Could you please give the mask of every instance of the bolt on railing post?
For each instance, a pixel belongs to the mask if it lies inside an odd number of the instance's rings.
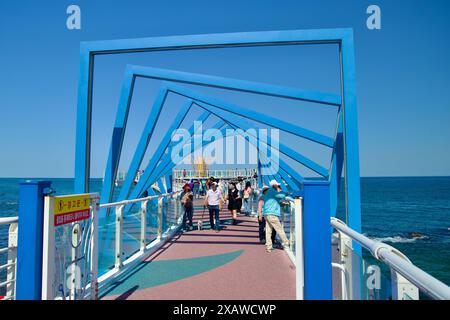
[[[7,281],[8,282],[6,289],[6,299],[13,299],[15,295],[15,282],[16,276],[17,254],[17,245],[18,227],[18,223],[12,223],[9,228],[8,239],[8,248],[9,248],[7,260],[7,264],[10,265],[7,269]]]
[[[142,253],[145,249],[146,245],[146,236],[147,216],[147,206],[148,200],[141,202],[141,208],[140,212],[141,216],[141,237],[140,242],[141,240],[140,246],[140,250]]]
[[[119,270],[122,266],[122,239],[123,217],[123,211],[124,205],[121,205],[117,206],[115,211],[116,215],[116,220],[115,241],[115,268]]]
[[[396,271],[391,268],[391,280],[392,300],[408,300],[406,296],[413,300],[419,300],[419,292],[418,288]]]

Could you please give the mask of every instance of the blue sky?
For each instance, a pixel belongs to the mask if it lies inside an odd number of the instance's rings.
[[[190,34],[343,27],[351,27],[355,30],[361,172],[362,176],[450,175],[450,61],[450,2],[446,1],[241,1],[218,1],[0,1],[0,120],[0,177],[73,177],[74,169],[77,85],[80,41]],[[336,47],[314,47],[252,48],[136,54],[99,57],[96,61],[93,125],[92,176],[99,176],[103,173],[124,67],[129,63],[225,76],[331,92],[338,92]],[[274,116],[325,133],[334,133],[333,110],[325,107],[204,89],[195,88]],[[125,142],[124,158],[120,166],[126,169],[159,83],[149,80],[138,80]],[[324,165],[330,160],[327,151],[285,134],[282,140]],[[366,8],[371,4],[379,5],[382,12],[382,30],[366,29]],[[66,29],[66,7],[74,3],[81,7],[82,30]],[[179,103],[174,97],[161,116],[160,133],[167,126]],[[158,134],[149,149],[149,155],[158,143]]]

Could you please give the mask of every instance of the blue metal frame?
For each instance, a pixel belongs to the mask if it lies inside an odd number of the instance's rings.
[[[88,192],[90,172],[91,126],[93,71],[94,59],[95,55],[151,51],[229,47],[256,46],[273,46],[289,44],[301,45],[318,44],[339,44],[341,62],[342,90],[342,98],[327,94],[298,90],[297,97],[303,100],[341,106],[343,115],[344,129],[344,145],[346,201],[349,226],[358,231],[361,229],[360,212],[359,154],[357,128],[356,91],[355,62],[354,54],[353,33],[352,29],[318,29],[316,30],[294,30],[198,35],[179,36],[133,39],[86,42],[81,43],[80,52],[80,76],[78,86],[77,126],[75,192]],[[281,88],[272,87],[265,90],[269,94],[276,96],[286,96],[286,91]],[[252,92],[256,88],[247,88],[241,91]],[[235,81],[235,86],[248,85]],[[115,144],[120,145],[120,141]]]
[[[346,219],[349,227],[361,233],[359,155],[357,117],[356,82],[353,31],[349,29],[320,29],[315,30],[266,31],[260,32],[196,35],[86,42],[82,43],[80,49],[80,76],[78,86],[77,127],[75,170],[75,192],[79,193],[88,192],[90,173],[92,98],[94,58],[98,55],[137,52],[254,46],[302,45],[319,44],[335,44],[339,47],[341,79],[341,95],[302,90],[246,81],[167,70],[134,66],[126,68],[116,120],[114,127],[105,175],[105,188],[102,192],[102,201],[112,198],[112,187],[117,171],[135,79],[139,76],[155,79],[164,79],[171,82],[177,82],[207,86],[312,102],[338,107],[338,127],[334,139],[279,120],[248,110],[241,112],[234,112],[233,119],[238,121],[240,116],[247,117],[268,125],[273,126],[334,149],[329,170],[317,166],[297,153],[280,147],[280,152],[285,151],[301,162],[314,167],[316,172],[328,178],[330,185],[330,210],[332,215],[336,212],[341,172],[345,168]],[[155,102],[144,136],[148,140],[152,134],[167,93],[163,87],[159,97]],[[141,152],[137,152],[130,166],[131,172],[142,163]],[[289,172],[286,165],[280,162],[280,167],[286,171],[281,173],[298,181],[299,179]],[[141,139],[137,150],[145,150],[147,146]],[[264,182],[268,184],[269,175],[261,177]],[[360,247],[354,243],[355,250],[360,252]],[[127,185],[132,177],[127,174]],[[209,104],[208,111],[214,107]],[[156,167],[159,160],[151,166]],[[216,108],[221,106],[213,104]]]
[[[166,88],[171,92],[178,93],[182,92],[186,96],[204,101],[206,102],[206,104],[196,100],[195,104],[208,111],[225,121],[235,124],[234,126],[246,130],[252,127],[248,122],[242,119],[232,117],[218,108],[228,111],[231,105],[223,101],[209,97],[207,95],[196,93],[192,91],[187,92],[179,86],[175,90],[172,84],[166,84]],[[155,156],[151,159],[144,171],[144,174],[139,182],[129,196],[133,199],[137,197],[153,183],[155,178],[157,177],[154,170],[156,165],[161,158],[166,144],[162,143],[159,149],[155,152]],[[280,151],[298,162],[303,163],[305,158],[283,144],[280,144]],[[304,181],[303,177],[299,174],[283,161],[279,160],[280,167],[286,168],[293,177],[296,177],[298,182]],[[126,198],[121,194],[126,194],[129,190],[122,189],[118,200],[122,200]],[[294,189],[298,191],[297,184],[293,183],[292,185]],[[236,109],[243,109],[241,106],[232,106]],[[266,145],[270,146],[271,144],[269,139]],[[287,173],[286,174],[286,179],[290,179]],[[213,99],[213,103],[209,101]],[[194,149],[198,148],[194,145]],[[131,176],[133,176],[133,172],[131,172]]]

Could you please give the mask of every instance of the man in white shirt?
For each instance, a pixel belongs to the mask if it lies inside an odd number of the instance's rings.
[[[221,190],[217,188],[217,182],[212,182],[212,188],[208,190],[207,194],[205,198],[205,204],[204,202],[205,207],[208,206],[209,212],[210,223],[211,229],[215,229],[218,233],[220,230],[220,211],[219,206],[223,199]]]

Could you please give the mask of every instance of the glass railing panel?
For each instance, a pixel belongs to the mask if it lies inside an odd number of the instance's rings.
[[[333,278],[334,298],[340,300],[346,295],[348,300],[392,300],[392,285],[390,269],[387,265],[373,257],[370,252],[362,247],[362,256],[345,244],[344,247],[337,250],[337,246],[332,246],[333,254],[333,262],[341,264],[345,266],[346,272],[344,280],[342,277],[341,271],[338,269],[333,270]],[[342,292],[343,280],[345,288]]]
[[[131,206],[127,212],[127,207],[124,208],[124,216],[122,228],[122,260],[124,260],[140,249],[140,243],[141,221],[141,212],[140,210],[141,206],[140,202]]]
[[[114,268],[115,260],[115,243],[116,229],[115,212],[115,208],[108,209],[100,209],[108,212],[104,213],[107,215],[104,219],[99,219],[98,249],[98,262],[99,276],[105,273],[109,270]]]
[[[157,238],[158,232],[158,220],[157,201],[156,199],[154,200],[149,200],[147,204],[147,210],[146,237],[147,243],[149,243],[153,241]]]

